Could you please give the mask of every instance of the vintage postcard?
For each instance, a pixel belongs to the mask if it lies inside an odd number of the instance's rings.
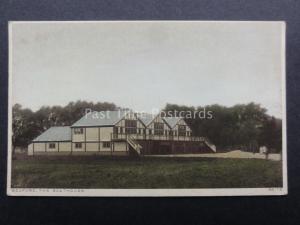
[[[9,113],[7,194],[13,196],[204,196],[287,195],[287,170],[285,80],[285,22],[232,21],[55,21],[45,22],[9,22]]]

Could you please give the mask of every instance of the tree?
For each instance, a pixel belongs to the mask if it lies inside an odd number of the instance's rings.
[[[266,114],[266,109],[262,108],[259,104],[251,103],[248,104],[239,104],[231,107],[227,107],[216,104],[203,107],[201,106],[196,107],[172,104],[167,104],[162,111],[165,114],[176,116],[174,112],[189,112],[194,113],[199,117],[191,118],[187,117],[185,120],[192,130],[193,136],[201,136],[209,138],[219,149],[230,149],[241,148],[250,151],[258,151],[258,145],[263,145],[280,152],[282,142],[281,138],[282,130],[281,125],[282,121]],[[121,109],[114,104],[106,102],[98,102],[96,103],[84,101],[71,102],[65,106],[44,106],[34,112],[29,109],[23,109],[20,104],[13,105],[13,123],[12,121],[13,133],[12,139],[13,145],[13,153],[16,146],[25,147],[36,137],[50,127],[55,126],[69,126],[83,116],[86,108],[96,111],[114,110]],[[208,118],[208,112],[212,112],[212,118]],[[203,114],[206,118],[200,118]],[[182,116],[188,116],[183,113]]]
[[[12,111],[12,133],[13,155],[15,152],[15,147],[25,147],[36,137],[43,132],[49,128],[53,126],[69,126],[83,116],[87,108],[95,111],[116,110],[118,109],[115,104],[106,102],[97,102],[97,103],[82,101],[78,101],[74,102],[71,102],[64,107],[60,106],[44,106],[35,112],[34,112],[29,109],[23,109],[20,104],[14,104]]]
[[[260,144],[266,146],[269,150],[279,152],[281,152],[282,148],[282,122],[280,119],[276,119],[276,118],[272,116],[273,117],[268,117],[264,122],[264,124],[261,129],[261,135],[259,140]]]
[[[20,104],[16,104],[13,106],[12,113],[12,142],[13,146],[12,150],[13,156],[15,153],[15,147],[20,144],[19,141],[20,135],[21,137],[23,122],[24,122],[22,118],[21,109],[22,106]]]
[[[12,136],[13,152],[14,155],[15,151],[15,147],[18,146],[23,146],[27,145],[28,141],[27,140],[32,137],[31,132],[32,132],[31,127],[32,124],[33,126],[33,112],[29,109],[22,109],[22,107],[20,104],[16,104],[13,106],[12,113]]]
[[[172,111],[170,112],[180,111],[205,112],[211,111],[213,116],[210,120],[207,116],[205,119],[197,117],[192,119],[186,119],[187,124],[191,127],[192,133],[196,136],[201,136],[208,137],[218,148],[225,149],[230,149],[241,148],[248,151],[258,151],[259,144],[267,143],[274,148],[279,149],[281,148],[281,127],[277,124],[281,124],[281,120],[276,119],[272,121],[273,125],[268,122],[270,117],[266,113],[267,111],[258,104],[252,103],[246,104],[240,104],[230,107],[226,107],[216,104],[203,107],[200,106],[196,108],[194,107],[181,106],[173,104],[167,104],[163,111],[165,112]],[[261,137],[262,129],[264,132],[264,138]],[[275,129],[275,120],[277,125]]]

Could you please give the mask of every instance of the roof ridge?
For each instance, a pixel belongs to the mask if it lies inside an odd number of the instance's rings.
[[[52,126],[48,128],[51,129],[49,128],[54,128],[57,127],[55,128],[60,127],[71,127],[68,125],[64,126]]]

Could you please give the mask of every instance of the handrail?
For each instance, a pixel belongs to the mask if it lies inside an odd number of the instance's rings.
[[[141,153],[140,149],[142,148],[139,144],[134,141],[131,136],[127,136],[126,140],[134,149],[138,154],[142,154]]]
[[[203,142],[211,149],[215,152],[216,152],[216,147],[209,139],[205,137],[187,136],[176,136],[162,135],[160,136],[152,134],[151,135],[137,134],[121,134],[111,133],[111,140],[125,140],[138,152],[139,152],[139,148],[142,148],[142,146],[134,141],[139,140],[154,140],[181,141],[188,141]]]
[[[126,140],[129,135],[131,139],[138,140],[166,140],[189,141],[203,141],[201,142],[207,141],[208,143],[212,143],[209,140],[204,137],[188,136],[179,136],[161,135],[156,135],[152,134],[148,135],[142,134],[125,134],[115,133],[111,133],[111,139],[114,140]]]

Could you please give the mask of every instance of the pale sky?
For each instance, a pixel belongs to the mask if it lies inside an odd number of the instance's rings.
[[[154,108],[162,108],[168,103],[192,106],[203,106],[217,103],[226,106],[245,103],[253,101],[260,104],[267,109],[269,114],[281,117],[281,80],[283,68],[282,58],[283,54],[282,41],[283,24],[272,22],[222,23],[204,22],[131,22],[55,23],[12,23],[12,101],[35,110],[44,105],[65,105],[71,101],[81,100],[106,102],[113,102],[118,106],[130,108],[139,111],[150,111]]]

